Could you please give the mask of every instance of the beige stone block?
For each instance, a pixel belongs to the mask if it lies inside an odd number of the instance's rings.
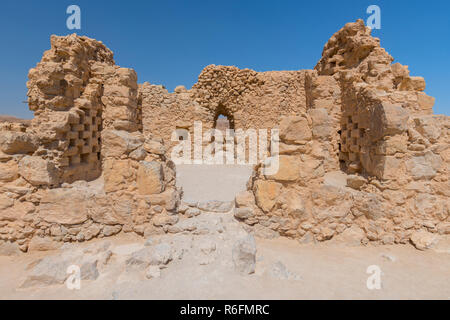
[[[265,177],[272,180],[285,181],[294,181],[300,178],[301,174],[302,166],[302,162],[299,156],[279,155],[279,168],[276,174],[271,175]]]
[[[3,182],[10,182],[15,180],[20,177],[19,176],[19,170],[17,162],[13,160],[12,160],[5,163],[0,163],[0,181]]]
[[[407,122],[409,118],[409,112],[401,106],[386,103],[382,103],[374,107],[371,115],[370,132],[371,138],[373,142],[385,136],[399,134],[403,133],[407,128]]]
[[[146,162],[148,161],[141,161],[138,168],[137,173],[137,185],[139,194],[145,195],[149,195],[159,193],[164,190],[164,183],[163,168],[161,163],[156,161]]]
[[[129,183],[133,178],[135,173],[130,160],[123,160],[107,159],[104,161],[103,172],[105,184],[104,187],[106,192],[111,192],[126,189]]]
[[[269,212],[274,207],[277,198],[280,194],[282,187],[280,183],[269,181],[257,180],[255,184],[255,196],[257,205],[265,212]]]
[[[288,117],[283,117],[280,122],[280,136],[281,140],[287,142],[298,143],[307,141],[311,140],[312,136],[312,132],[310,127],[306,118],[299,116],[292,116]]]
[[[60,189],[52,189],[45,192],[39,206],[39,217],[49,223],[54,223],[70,225],[82,223],[88,219],[84,195],[69,189],[58,188]]]
[[[24,156],[19,163],[19,172],[22,177],[29,182],[34,185],[53,185],[58,183],[57,171],[53,163],[48,160],[43,159],[37,156]]]
[[[37,148],[38,144],[37,138],[29,134],[23,132],[1,131],[0,134],[0,150],[7,154],[24,154],[34,152]]]
[[[429,96],[423,92],[418,92],[417,95],[418,103],[421,109],[424,110],[431,110],[433,107],[435,103],[435,98],[430,96]]]

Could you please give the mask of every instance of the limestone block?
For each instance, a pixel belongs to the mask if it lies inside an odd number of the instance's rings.
[[[236,206],[239,207],[253,207],[253,206],[255,203],[255,198],[252,191],[242,191],[238,193],[235,198]]]
[[[164,182],[163,167],[161,163],[156,161],[150,161],[152,162],[145,161],[141,161],[138,168],[137,173],[137,185],[139,194],[145,195],[149,195],[153,194],[160,193],[164,190]]]
[[[141,146],[144,142],[144,137],[140,134],[130,133],[126,131],[116,130],[107,129],[102,131],[102,152],[104,157],[119,157],[125,155]]]
[[[0,134],[0,148],[4,153],[9,154],[25,154],[34,152],[37,148],[38,144],[36,137],[26,133],[22,132],[2,131]]]
[[[424,156],[415,156],[406,161],[406,167],[410,175],[415,179],[430,179],[434,177],[441,166],[442,160],[440,156],[435,154],[431,152],[427,152]]]
[[[311,116],[312,120],[312,132],[314,137],[317,138],[325,138],[330,136],[332,132],[333,127],[332,126],[331,120],[326,109],[322,108],[317,108],[309,111],[309,115]]]
[[[290,189],[285,191],[284,191],[280,197],[280,202],[286,206],[285,211],[292,217],[302,219],[306,218],[306,214],[305,203],[302,194],[296,190]]]
[[[19,176],[19,170],[17,162],[13,160],[12,160],[5,163],[0,163],[0,182],[10,182],[15,180],[20,177]]]
[[[164,191],[165,192],[154,194],[149,195],[149,198],[151,205],[159,205],[164,206],[166,210],[170,211],[175,210],[179,203],[179,194],[177,190],[173,188],[169,188]]]
[[[272,180],[285,181],[295,181],[301,177],[302,162],[299,156],[279,155],[279,168],[276,174],[265,177]]]
[[[131,160],[124,160],[106,159],[104,163],[103,169],[104,179],[104,187],[106,192],[111,192],[121,190],[127,188],[130,181],[134,178],[135,174],[135,169],[132,167]]]
[[[51,223],[55,223],[69,225],[80,224],[87,220],[86,200],[83,194],[69,189],[57,188],[59,189],[51,189],[44,193],[39,206],[39,217],[45,221]]]
[[[19,172],[22,177],[30,183],[36,186],[41,185],[54,185],[58,183],[58,178],[57,171],[53,163],[48,160],[42,158],[37,156],[24,156],[19,163]]]
[[[417,96],[419,107],[423,110],[431,110],[433,107],[435,103],[435,98],[430,96],[429,96],[423,92],[419,92],[418,91]]]
[[[415,129],[423,136],[433,143],[437,141],[441,135],[441,128],[437,119],[436,116],[430,115],[429,116],[425,116],[419,117],[414,119]]]
[[[292,116],[290,117],[283,117],[280,122],[280,137],[282,141],[294,143],[298,143],[307,141],[311,140],[312,136],[312,132],[309,126],[307,119],[303,117],[299,116]]]
[[[425,250],[430,248],[437,244],[438,240],[437,236],[436,235],[426,231],[421,230],[423,231],[418,231],[413,233],[410,238],[411,241],[417,249],[421,250]]]
[[[383,103],[376,106],[372,112],[370,126],[370,131],[372,140],[375,141],[385,136],[399,134],[403,133],[407,128],[407,123],[409,116],[409,112],[401,106],[391,104]]]
[[[255,184],[255,194],[256,202],[259,207],[266,212],[268,212],[274,207],[277,198],[280,194],[282,187],[280,183],[262,180],[258,180]]]
[[[381,179],[394,179],[398,177],[401,177],[404,172],[403,171],[404,164],[402,159],[399,159],[394,156],[381,156],[377,155],[373,157],[373,167],[366,167],[366,170],[370,173],[376,176]]]

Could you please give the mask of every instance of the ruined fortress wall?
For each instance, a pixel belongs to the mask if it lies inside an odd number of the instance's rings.
[[[412,242],[419,248],[425,248],[435,243],[437,235],[450,233],[449,209],[450,117],[431,114],[435,99],[426,95],[424,78],[410,76],[408,68],[395,62],[371,35],[361,20],[343,27],[325,45],[322,57],[314,70],[258,72],[232,67],[210,65],[204,69],[191,90],[179,86],[172,94],[162,87],[146,83],[138,85],[135,70],[115,66],[111,51],[98,41],[74,35],[51,38],[51,48],[29,75],[29,106],[36,114],[30,125],[10,124],[0,126],[0,244],[5,241],[14,242],[24,251],[39,239],[50,238],[57,241],[84,241],[123,232],[135,232],[141,235],[166,232],[181,232],[176,225],[183,210],[179,209],[181,191],[175,186],[175,168],[169,153],[176,142],[171,140],[172,131],[185,129],[192,135],[194,121],[201,121],[204,129],[213,128],[219,114],[227,116],[233,129],[280,129],[278,153],[280,168],[275,174],[264,174],[262,164],[256,165],[247,190],[236,197],[234,215],[253,231],[265,236],[281,235],[299,239],[303,242],[331,240],[359,243],[377,242],[386,244]]]
[[[131,69],[115,66],[112,52],[100,42],[88,38],[71,35],[66,37],[51,36],[51,49],[45,52],[41,61],[29,73],[28,91],[30,109],[36,113],[29,127],[20,124],[2,125],[0,137],[0,244],[5,241],[14,242],[24,251],[40,239],[49,238],[58,241],[85,241],[97,237],[111,236],[121,231],[138,233],[155,232],[164,225],[159,222],[177,220],[176,210],[179,200],[179,192],[175,187],[175,173],[173,165],[165,158],[165,148],[160,142],[145,138],[142,132],[142,115],[138,99],[137,74]]]
[[[373,241],[386,244],[412,242],[419,248],[423,249],[435,243],[438,234],[448,234],[450,226],[449,179],[449,117],[431,115],[434,99],[424,93],[425,83],[422,77],[410,77],[407,67],[391,63],[393,59],[379,45],[379,40],[371,37],[369,29],[365,27],[362,21],[348,24],[335,34],[325,46],[322,58],[309,79],[310,87],[314,88],[306,117],[288,117],[283,120],[280,136],[280,171],[274,175],[266,177],[258,166],[248,185],[248,190],[237,196],[235,216],[263,234],[280,234],[300,239],[304,242],[328,240],[363,242]],[[313,134],[330,126],[318,127],[314,121],[308,121],[308,114],[327,114],[331,118],[331,135],[322,140]],[[315,95],[328,91],[341,95],[322,99]],[[326,107],[340,101],[341,111]],[[332,166],[338,156],[340,170],[334,171]],[[323,151],[334,150],[331,154]]]
[[[225,115],[230,122],[231,129],[257,129],[271,129],[277,127],[281,116],[285,115],[305,113],[306,109],[305,71],[283,71],[257,72],[247,69],[242,70],[235,67],[210,65],[203,70],[192,89],[187,90],[183,87],[176,88],[174,93],[170,93],[163,87],[145,83],[141,85],[139,91],[142,104],[144,134],[149,135],[163,139],[169,150],[178,142],[171,140],[172,133],[176,130],[186,130],[192,136],[194,132],[194,121],[201,121],[203,132],[213,128],[219,115]]]

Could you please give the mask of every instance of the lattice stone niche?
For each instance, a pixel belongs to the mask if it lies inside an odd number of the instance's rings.
[[[101,109],[81,110],[79,109],[72,113],[69,119],[70,127],[70,131],[65,133],[65,140],[69,144],[58,164],[63,171],[62,181],[71,183],[76,180],[91,180],[97,177],[101,174],[101,140],[102,120]]]
[[[347,113],[342,116],[341,121],[341,125],[340,160],[344,162],[347,170],[350,173],[362,172],[363,168],[361,162],[362,158],[367,151],[367,130],[359,119],[358,114],[351,114]]]

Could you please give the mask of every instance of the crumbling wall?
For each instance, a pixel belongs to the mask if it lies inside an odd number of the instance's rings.
[[[201,121],[204,130],[213,128],[219,114],[228,116],[232,129],[280,129],[278,154],[280,167],[275,174],[264,174],[264,164],[256,165],[247,190],[236,197],[234,215],[251,229],[267,236],[282,235],[299,239],[303,242],[330,240],[360,243],[377,242],[387,244],[412,242],[422,250],[436,243],[437,235],[450,233],[449,207],[450,117],[432,115],[433,97],[426,96],[424,78],[410,76],[408,67],[395,63],[360,19],[335,33],[325,46],[322,57],[314,70],[257,72],[246,69],[211,65],[204,69],[191,90],[179,86],[172,94],[162,87],[145,83],[138,86],[135,70],[115,66],[111,51],[98,41],[75,35],[51,38],[51,48],[29,75],[29,105],[36,115],[30,124],[1,124],[0,129],[0,242],[15,242],[24,252],[35,239],[48,238],[58,241],[84,241],[123,232],[134,232],[143,235],[161,232],[176,232],[179,215],[186,207],[178,209],[181,192],[175,185],[175,167],[168,157],[176,141],[171,141],[172,133],[178,129],[194,134],[194,121]]]
[[[173,165],[166,157],[164,147],[161,141],[145,138],[142,132],[142,114],[138,100],[137,76],[134,70],[115,66],[113,58],[113,53],[100,42],[89,38],[72,35],[64,37],[51,36],[51,49],[45,52],[41,61],[29,73],[28,91],[30,109],[36,114],[29,127],[21,124],[2,125],[0,137],[0,243],[5,241],[14,242],[24,251],[37,239],[47,238],[59,241],[85,241],[97,237],[110,236],[119,232],[156,232],[175,220],[179,196],[179,192],[175,187],[175,173]]]
[[[226,115],[233,130],[264,129],[270,130],[277,127],[282,115],[297,114],[306,110],[305,71],[282,71],[256,72],[252,70],[228,66],[219,66],[211,65],[204,68],[192,89],[188,90],[181,86],[175,89],[175,93],[170,93],[163,87],[145,83],[139,87],[140,100],[142,104],[144,133],[164,140],[169,152],[178,141],[171,141],[172,133],[178,129],[186,130],[192,137],[194,133],[194,121],[201,121],[203,132],[213,128],[218,115]]]
[[[258,166],[249,182],[249,190],[237,196],[235,216],[257,230],[299,238],[305,242],[318,240],[343,239],[366,243],[370,241],[385,243],[405,243],[411,240],[420,250],[433,245],[437,239],[436,234],[449,234],[449,198],[444,190],[448,189],[449,148],[448,123],[450,117],[430,115],[435,99],[424,94],[425,82],[422,77],[411,77],[406,66],[390,63],[394,60],[379,44],[379,40],[370,36],[370,29],[361,20],[348,24],[334,35],[325,46],[322,57],[314,71],[307,73],[306,92],[308,112],[301,117],[290,117],[283,120],[286,125],[280,127],[280,171],[274,176],[264,176]],[[299,143],[298,133],[308,141]],[[328,151],[323,158],[317,157],[321,152]]]

